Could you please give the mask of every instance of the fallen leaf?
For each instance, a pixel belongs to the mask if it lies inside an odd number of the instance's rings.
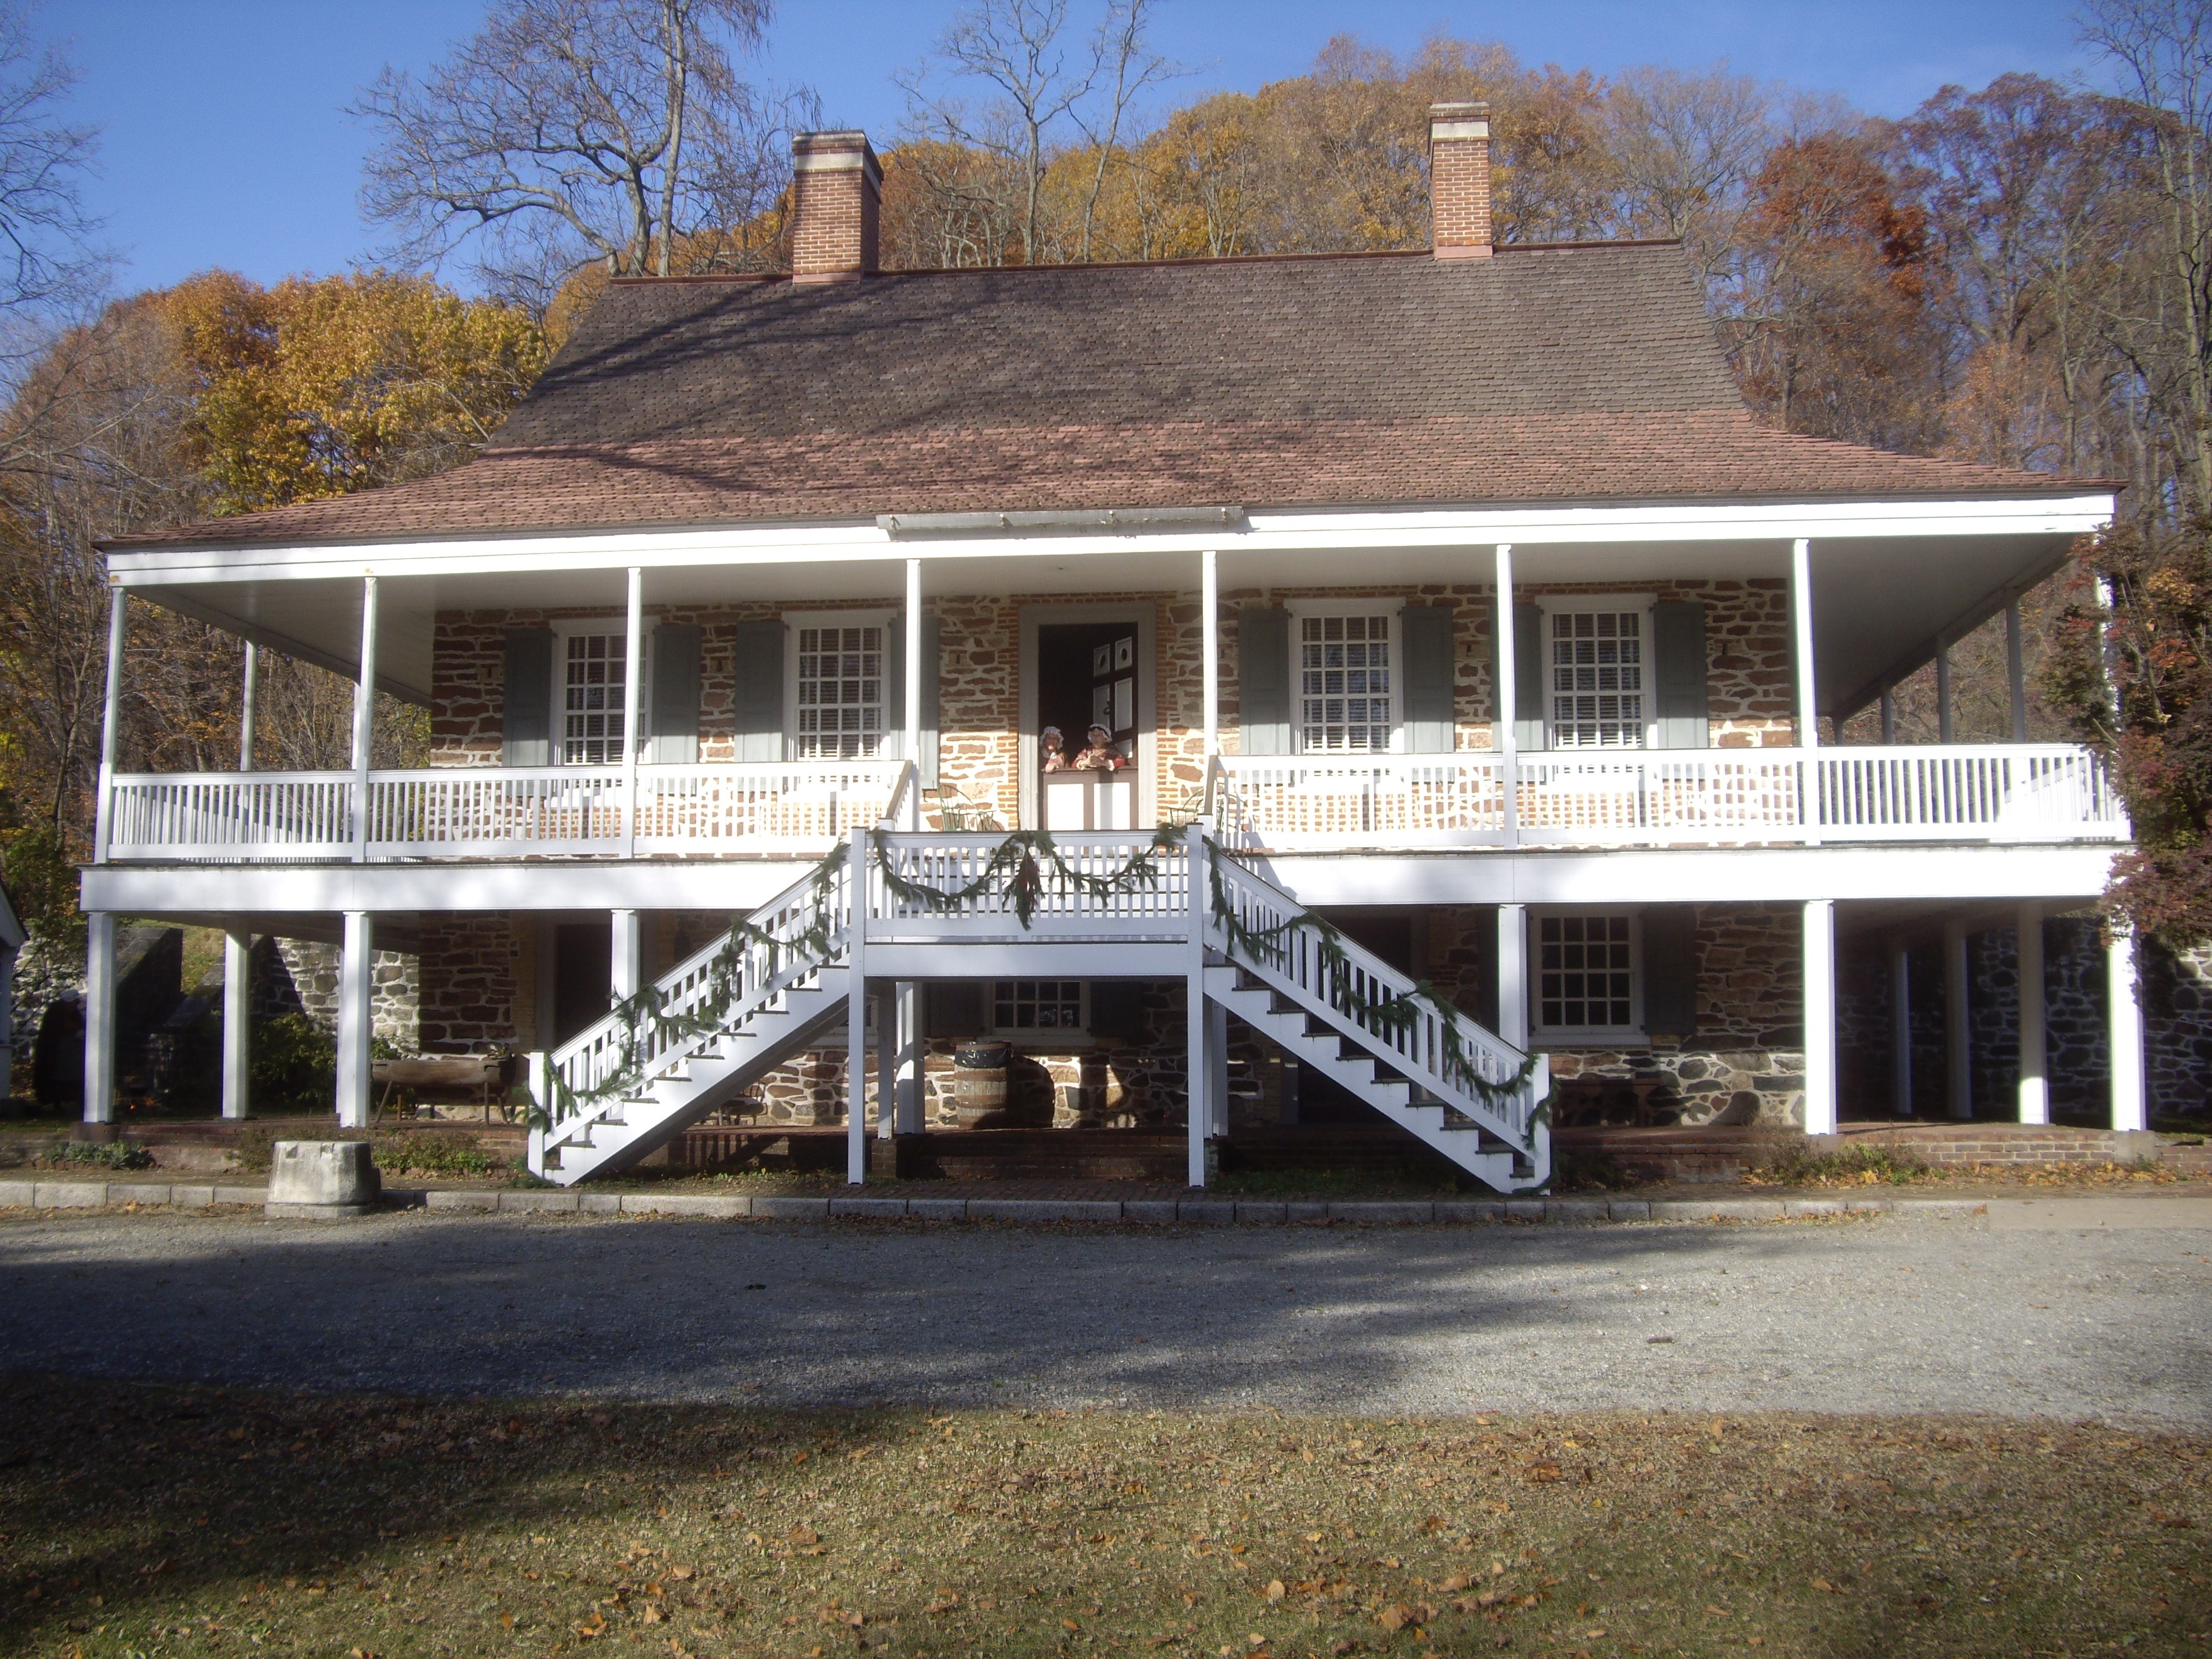
[[[1559,1481],[1563,1477],[1559,1465],[1551,1461],[1542,1461],[1529,1465],[1523,1472],[1523,1479],[1528,1485],[1541,1484]]]
[[[787,1534],[788,1540],[798,1545],[811,1545],[818,1542],[819,1534],[805,1523],[802,1522],[792,1527]]]
[[[1279,1601],[1284,1598],[1286,1594],[1286,1587],[1282,1580],[1276,1578],[1269,1581],[1266,1586],[1264,1593],[1268,1600]]]
[[[498,1621],[504,1629],[512,1630],[515,1623],[514,1615],[510,1612],[501,1612],[498,1616]]]

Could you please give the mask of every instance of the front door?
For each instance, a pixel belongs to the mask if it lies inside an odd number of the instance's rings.
[[[1038,783],[1041,826],[1053,832],[1138,829],[1145,711],[1141,708],[1138,624],[1133,621],[1040,626],[1037,636]]]

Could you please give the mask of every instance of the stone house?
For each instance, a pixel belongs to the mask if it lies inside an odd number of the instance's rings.
[[[100,1044],[100,938],[113,915],[179,916],[339,945],[340,1113],[365,1114],[375,950],[415,958],[424,1048],[532,1052],[539,1166],[562,1181],[623,1166],[708,1115],[846,1127],[854,1148],[950,1122],[951,1048],[967,1039],[1012,1044],[1014,1109],[1041,1123],[1182,1127],[1201,1182],[1208,1143],[1246,1126],[1389,1119],[1501,1187],[1545,1177],[1550,1117],[1619,1085],[1641,1115],[1822,1128],[1931,1098],[1863,1059],[1927,986],[1911,953],[1941,945],[1954,1078],[1996,1044],[2013,1068],[2003,1109],[2037,1121],[2051,1110],[2047,927],[2095,902],[2128,827],[2093,756],[2069,744],[1837,744],[1845,720],[2053,574],[2114,507],[2109,484],[1893,454],[1760,428],[1738,395],[1677,245],[1492,246],[1486,109],[1433,110],[1434,247],[1417,252],[914,273],[877,268],[877,161],[860,133],[801,137],[793,276],[617,280],[481,456],[445,476],[111,544],[118,641],[130,599],[173,607],[358,678],[357,766],[320,775],[108,775],[84,903],[95,928],[88,1054]],[[2073,929],[2102,1001],[2097,1114],[2139,1127],[2148,1108],[2135,951]],[[422,772],[372,770],[364,721],[372,685],[427,707],[435,752]],[[2002,938],[2014,955],[2001,1007],[1959,941]],[[108,1074],[92,1064],[87,1113],[108,1110]]]

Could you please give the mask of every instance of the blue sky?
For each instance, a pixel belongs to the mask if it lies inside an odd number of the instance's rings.
[[[90,191],[111,244],[125,256],[124,287],[160,286],[216,264],[268,283],[292,272],[347,269],[375,245],[355,204],[366,133],[343,108],[387,62],[420,68],[477,27],[481,0],[47,0],[38,26],[69,47],[82,72],[74,117],[103,129],[101,175]],[[2075,47],[2071,0],[1565,0],[1507,7],[1417,0],[1168,0],[1158,32],[1163,47],[1196,70],[1187,88],[1249,88],[1302,70],[1331,33],[1346,30],[1392,50],[1410,50],[1431,32],[1505,40],[1525,61],[1608,70],[1650,61],[1697,67],[1724,58],[1739,70],[1840,95],[1871,113],[1903,114],[1947,81],[1976,87],[2009,69],[2074,79],[2094,69]],[[955,0],[782,0],[764,69],[773,78],[816,86],[831,120],[888,136],[902,112],[891,73],[920,59],[956,8]]]

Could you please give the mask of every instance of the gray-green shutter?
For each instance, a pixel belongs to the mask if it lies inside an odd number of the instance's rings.
[[[979,1036],[985,1028],[984,985],[975,981],[926,981],[921,988],[921,1035],[926,1037],[958,1041]]]
[[[653,633],[649,752],[653,763],[689,764],[697,761],[701,679],[702,628],[689,624],[661,624]]]
[[[1404,748],[1411,752],[1445,752],[1455,749],[1453,607],[1438,605],[1407,606],[1401,612],[1401,643],[1402,651]]]
[[[1244,755],[1273,755],[1293,753],[1291,660],[1289,613],[1280,607],[1246,607],[1238,611],[1237,633],[1240,750]]]
[[[1650,1034],[1688,1036],[1695,1032],[1697,1023],[1697,909],[1693,904],[1668,904],[1647,907],[1641,914],[1644,1030]]]
[[[922,619],[921,650],[921,658],[919,779],[923,788],[933,788],[938,786],[940,712],[939,682],[941,655],[941,629],[939,617],[926,614]]]
[[[1652,625],[1656,746],[1669,749],[1701,748],[1710,744],[1705,605],[1691,601],[1664,601],[1655,604]]]
[[[503,764],[514,767],[538,767],[552,765],[552,706],[553,632],[544,628],[518,628],[507,630],[503,668]]]
[[[1089,985],[1089,1032],[1095,1039],[1137,1042],[1146,1036],[1145,1006],[1146,982],[1138,981],[1093,981]]]
[[[1515,731],[1516,748],[1525,751],[1544,750],[1546,727],[1545,709],[1547,678],[1541,610],[1534,604],[1516,604],[1514,607],[1516,672],[1516,713]]]
[[[780,763],[785,757],[784,720],[786,627],[780,620],[738,623],[733,629],[733,730],[736,759],[747,763]]]

